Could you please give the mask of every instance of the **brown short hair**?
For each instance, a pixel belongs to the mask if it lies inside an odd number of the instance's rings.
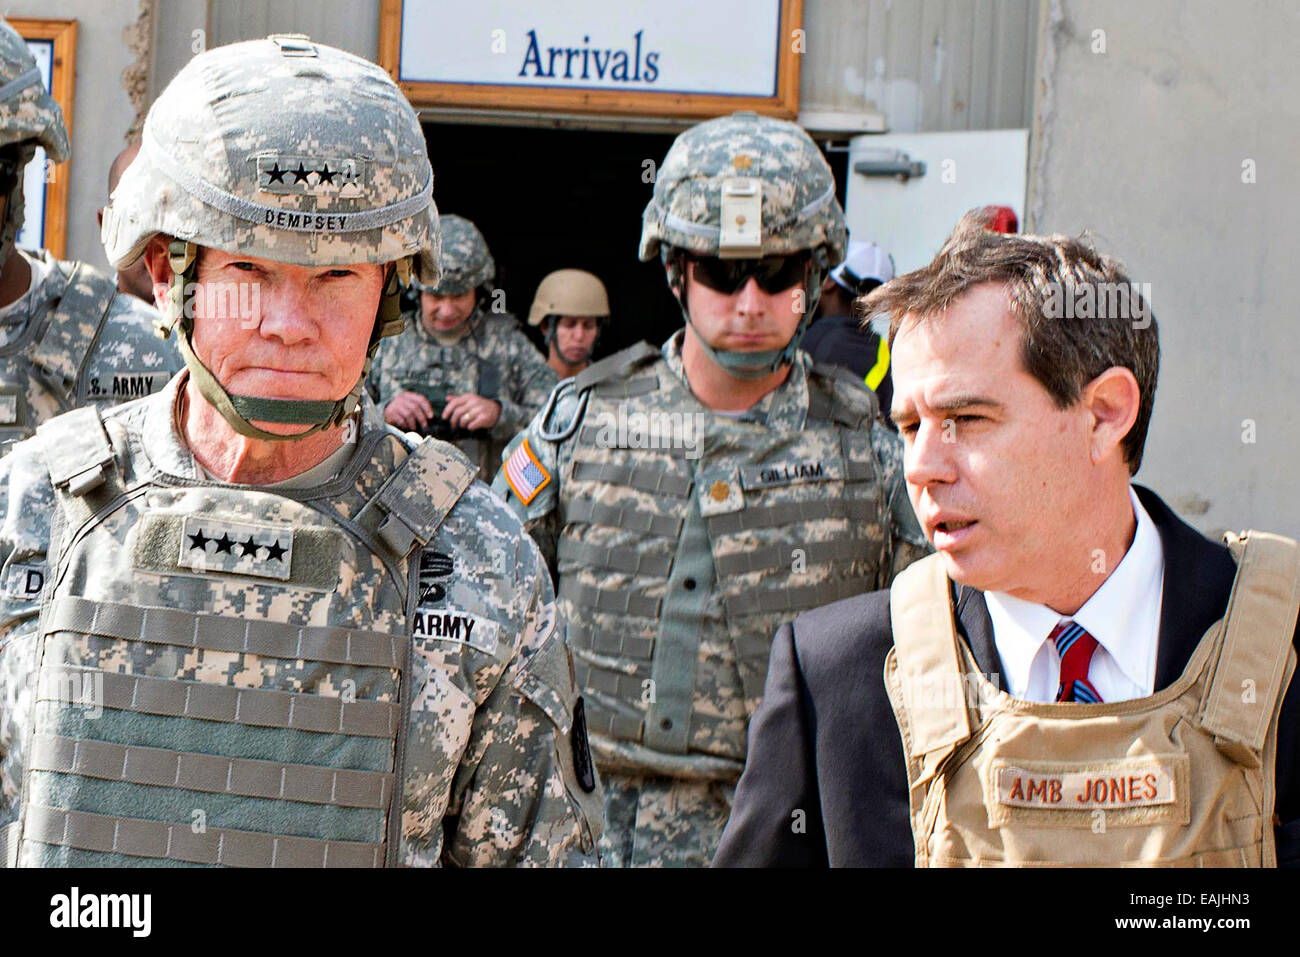
[[[1067,408],[1079,400],[1083,386],[1110,367],[1126,367],[1134,374],[1141,394],[1138,415],[1122,444],[1131,475],[1139,469],[1153,407],[1159,367],[1158,329],[1150,305],[1117,261],[1099,254],[1087,240],[1061,235],[1043,236],[994,233],[986,228],[979,210],[966,213],[931,264],[886,283],[859,300],[857,313],[868,317],[889,315],[891,345],[905,317],[938,320],[949,305],[976,286],[991,282],[1004,285],[1012,313],[1022,326],[1020,355],[1024,368],[1045,387],[1059,408]]]

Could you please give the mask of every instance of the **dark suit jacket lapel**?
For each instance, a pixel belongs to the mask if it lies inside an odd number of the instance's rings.
[[[1000,659],[994,643],[992,625],[982,593],[970,588],[954,586],[956,597],[957,623],[959,631],[963,634],[982,673],[999,688],[1006,691],[1006,684],[1001,670]]]
[[[1165,564],[1155,681],[1156,691],[1168,686],[1181,675],[1197,645],[1208,629],[1224,615],[1236,572],[1236,564],[1225,546],[1212,542],[1177,517],[1156,494],[1141,486],[1135,486],[1136,493],[1152,519],[1161,537]]]

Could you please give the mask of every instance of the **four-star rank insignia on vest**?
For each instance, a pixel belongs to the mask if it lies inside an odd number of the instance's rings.
[[[221,572],[285,580],[290,578],[293,544],[292,530],[279,526],[259,525],[187,515],[184,520],[178,565],[203,572]]]

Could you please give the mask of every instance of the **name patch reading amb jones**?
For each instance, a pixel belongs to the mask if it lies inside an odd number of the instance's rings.
[[[1014,807],[1092,810],[1168,805],[1175,801],[1175,774],[1172,768],[1161,763],[1153,762],[1140,765],[1129,765],[1109,771],[1093,771],[1046,773],[1007,766],[996,768],[996,789],[998,803]]]

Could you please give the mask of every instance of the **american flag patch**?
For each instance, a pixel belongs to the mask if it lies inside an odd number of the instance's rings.
[[[539,492],[551,482],[551,476],[540,463],[530,448],[526,437],[514,452],[506,461],[504,467],[504,474],[509,485],[522,504],[526,506],[534,499]]]

